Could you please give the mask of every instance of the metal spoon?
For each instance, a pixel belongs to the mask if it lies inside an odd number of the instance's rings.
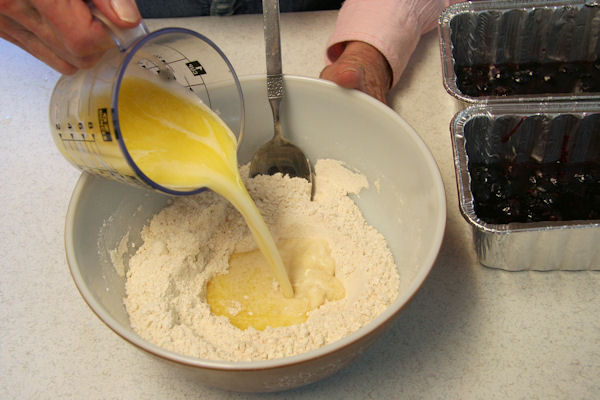
[[[306,178],[311,184],[311,190],[313,185],[312,172],[310,163],[302,150],[283,137],[279,115],[279,106],[284,94],[279,23],[279,7],[278,0],[263,0],[264,32],[266,45],[267,93],[273,116],[274,124],[274,137],[261,147],[254,155],[250,165],[250,176],[253,177],[259,174],[271,175],[278,172],[294,177]]]

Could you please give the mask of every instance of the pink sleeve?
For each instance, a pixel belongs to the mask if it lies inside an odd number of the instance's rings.
[[[393,75],[393,86],[397,83],[419,41],[421,35],[434,28],[443,9],[450,4],[456,3],[460,0],[346,0],[340,9],[335,29],[327,44],[326,59],[327,64],[334,62],[341,54],[347,41],[360,41],[368,43],[378,49],[387,59],[392,69]]]

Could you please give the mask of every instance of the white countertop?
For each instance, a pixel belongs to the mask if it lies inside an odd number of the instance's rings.
[[[1,219],[0,332],[0,399],[146,399],[200,398],[205,399],[255,398],[316,399],[414,398],[437,399],[591,399],[600,397],[600,272],[506,272],[480,266],[473,249],[471,229],[459,213],[448,123],[456,110],[456,102],[443,90],[437,35],[434,31],[423,38],[399,86],[392,93],[391,106],[414,127],[432,151],[441,171],[447,194],[448,219],[445,239],[435,267],[420,291],[395,322],[389,331],[355,362],[338,373],[315,384],[283,393],[253,395],[228,393],[188,381],[127,344],[100,321],[82,300],[69,274],[64,252],[63,228],[69,197],[80,173],[61,156],[53,143],[48,128],[48,101],[59,74],[17,48],[0,39],[0,183]],[[221,47],[240,76],[265,72],[262,16],[246,16],[147,21],[150,28],[181,25],[203,33]],[[323,49],[334,24],[336,12],[283,14],[281,20],[284,73],[317,77],[323,66]]]

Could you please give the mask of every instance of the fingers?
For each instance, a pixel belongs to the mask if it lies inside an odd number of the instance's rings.
[[[23,0],[19,1],[9,0],[0,0],[0,37],[14,43],[60,72],[66,74],[74,73],[78,68],[88,68],[94,65],[106,50],[114,46],[112,39],[101,23],[94,18],[87,4],[81,0]],[[122,28],[135,27],[141,19],[134,0],[95,0],[96,7],[116,25]]]
[[[108,19],[121,28],[131,28],[139,24],[141,17],[140,13],[134,0],[94,0],[93,2],[103,15],[109,18]]]
[[[391,69],[386,59],[379,51],[369,44],[362,42],[348,42],[337,60],[325,68],[321,73],[320,77],[334,82],[343,87],[355,89],[365,92],[380,101],[384,103],[392,81],[392,74]]]
[[[72,74],[79,68],[59,56],[44,43],[39,38],[26,28],[12,20],[0,14],[0,37],[20,47],[59,72],[65,74]]]
[[[94,17],[88,5],[83,0],[62,0],[58,1],[38,0],[30,0],[47,24],[41,29],[29,28],[43,40],[48,37],[47,43],[50,48],[70,61],[74,61],[78,67],[87,68],[85,64],[90,56],[94,57],[105,52],[109,48],[114,47],[114,43],[103,24]],[[136,26],[139,21],[139,13],[135,22],[122,21],[108,4],[118,0],[95,0],[99,11],[120,28],[130,28]]]

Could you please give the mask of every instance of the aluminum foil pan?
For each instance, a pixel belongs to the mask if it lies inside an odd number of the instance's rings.
[[[451,125],[460,210],[474,230],[474,241],[479,261],[486,266],[512,270],[600,270],[600,103],[570,103],[473,105],[456,114]],[[539,217],[550,220],[535,220]],[[558,218],[568,219],[551,221]],[[565,193],[563,189],[574,193]]]
[[[582,0],[558,1],[480,1],[460,3],[446,9],[440,17],[439,28],[445,90],[460,100],[468,103],[492,101],[499,102],[534,101],[546,101],[550,96],[553,100],[562,101],[573,99],[600,99],[600,1]]]

